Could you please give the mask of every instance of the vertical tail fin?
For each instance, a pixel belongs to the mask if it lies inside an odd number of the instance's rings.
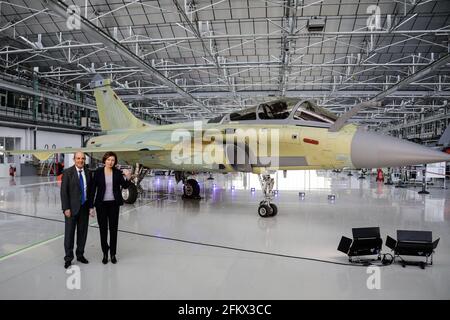
[[[439,140],[437,144],[437,145],[441,145],[445,148],[448,148],[446,147],[450,146],[450,124],[445,130]]]
[[[92,81],[90,85],[94,89],[94,93],[101,127],[103,131],[107,131],[125,129],[138,129],[147,126],[147,124],[137,118],[130,112],[126,106],[115,93],[110,86],[112,80],[108,79],[104,79],[97,75]]]

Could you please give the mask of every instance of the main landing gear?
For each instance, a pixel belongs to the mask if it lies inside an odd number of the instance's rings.
[[[258,214],[263,218],[275,216],[278,212],[278,209],[276,205],[272,203],[274,195],[273,193],[274,179],[270,177],[270,174],[258,174],[260,182],[264,197],[264,200],[260,202],[258,209]]]
[[[143,179],[149,170],[143,167],[138,163],[136,163],[136,166],[132,168],[132,172],[131,183],[127,189],[122,189],[122,198],[125,203],[129,204],[133,204],[137,199],[138,195],[142,193],[143,189],[140,184]]]

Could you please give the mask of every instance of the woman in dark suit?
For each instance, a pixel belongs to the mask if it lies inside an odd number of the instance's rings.
[[[130,184],[131,172],[128,170],[121,171],[114,167],[117,163],[117,155],[113,152],[106,152],[102,159],[104,166],[97,169],[94,174],[92,191],[95,196],[94,205],[97,212],[97,218],[100,231],[101,245],[103,253],[103,264],[108,264],[108,249],[110,252],[112,264],[117,263],[116,254],[119,213],[119,209],[123,202],[120,187],[127,188]],[[110,233],[110,244],[109,246],[107,240],[108,232],[108,224]],[[123,178],[125,174],[127,179]]]

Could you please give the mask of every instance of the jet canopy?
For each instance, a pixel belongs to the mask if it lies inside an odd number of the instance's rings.
[[[238,121],[259,121],[282,120],[297,120],[310,121],[327,124],[332,124],[337,118],[337,116],[323,108],[317,106],[309,100],[287,99],[280,99],[271,102],[263,103],[253,107],[231,113],[224,116],[217,117],[209,120],[208,123],[220,123]]]

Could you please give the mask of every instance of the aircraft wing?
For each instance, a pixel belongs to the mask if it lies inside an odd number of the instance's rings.
[[[104,153],[108,151],[118,152],[137,151],[152,151],[165,150],[161,146],[151,145],[126,145],[122,144],[118,145],[109,144],[109,145],[83,147],[85,148],[70,147],[53,149],[26,150],[21,150],[5,151],[7,154],[14,155],[32,154],[41,161],[46,160],[52,155],[58,153],[74,153],[80,151],[87,153]]]

